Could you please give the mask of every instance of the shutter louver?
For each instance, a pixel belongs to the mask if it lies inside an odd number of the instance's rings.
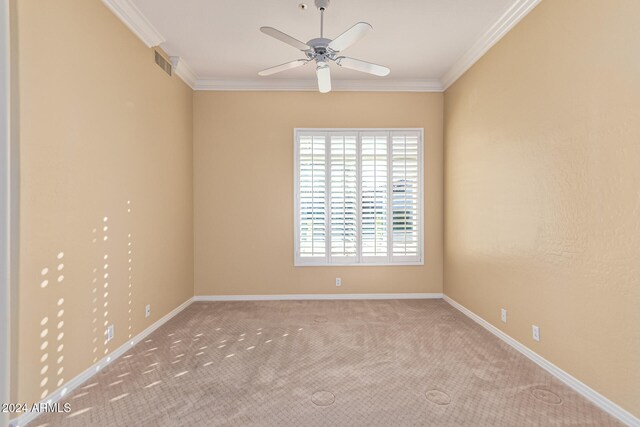
[[[299,216],[300,220],[299,241],[299,249],[300,257],[326,257],[326,145],[324,136],[313,135],[300,137],[299,152]]]

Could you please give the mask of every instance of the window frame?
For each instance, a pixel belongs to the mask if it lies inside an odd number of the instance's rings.
[[[294,128],[293,137],[294,195],[293,199],[294,217],[294,251],[293,255],[294,267],[310,267],[325,266],[329,267],[350,266],[417,266],[424,265],[424,243],[425,227],[424,216],[425,211],[424,198],[424,128]],[[392,236],[393,218],[391,214],[387,216],[388,249],[387,254],[378,261],[373,262],[369,261],[363,262],[362,245],[361,209],[362,205],[362,183],[361,134],[369,135],[382,133],[387,134],[388,172],[392,169],[392,144],[393,136],[402,135],[418,136],[418,183],[419,187],[418,196],[418,260],[402,260],[392,261],[393,255],[392,246],[393,240]],[[344,135],[356,133],[357,181],[357,220],[358,228],[357,241],[358,249],[355,263],[340,256],[333,262],[331,252],[331,232],[329,227],[331,219],[331,207],[329,201],[331,192],[330,175],[330,138],[332,134]],[[300,151],[299,146],[300,136],[307,134],[317,135],[324,134],[326,151],[325,171],[326,187],[325,202],[326,214],[325,218],[326,228],[325,256],[316,258],[300,257]],[[392,175],[388,173],[388,209],[391,210],[393,188],[392,183]]]

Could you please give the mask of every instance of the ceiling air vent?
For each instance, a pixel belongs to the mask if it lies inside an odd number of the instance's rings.
[[[171,62],[164,57],[158,50],[154,50],[155,62],[158,66],[160,66],[170,77],[172,74],[172,66]]]

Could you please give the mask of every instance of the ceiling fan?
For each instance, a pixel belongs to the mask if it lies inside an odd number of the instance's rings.
[[[292,46],[304,52],[306,58],[292,61],[260,71],[257,75],[266,76],[305,65],[312,61],[316,61],[316,70],[319,92],[324,93],[331,91],[331,81],[329,63],[333,62],[342,67],[379,76],[387,76],[390,72],[390,68],[360,60],[338,55],[360,39],[372,28],[370,24],[363,22],[357,23],[334,39],[324,38],[323,29],[323,13],[329,5],[330,0],[315,0],[315,4],[321,13],[320,24],[320,37],[312,39],[304,43],[272,27],[260,27],[261,31],[266,34]]]

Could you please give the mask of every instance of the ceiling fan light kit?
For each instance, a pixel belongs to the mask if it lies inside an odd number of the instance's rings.
[[[262,32],[287,44],[303,52],[306,58],[292,61],[260,71],[257,75],[266,76],[305,65],[311,61],[315,61],[318,84],[318,88],[321,93],[331,92],[331,79],[329,63],[333,62],[341,67],[378,76],[387,76],[390,72],[389,68],[379,65],[339,55],[340,52],[346,49],[362,38],[366,33],[372,29],[371,25],[365,22],[359,22],[334,39],[324,38],[323,28],[324,22],[324,12],[329,5],[330,0],[315,0],[315,4],[320,12],[320,37],[312,39],[304,43],[272,27],[260,27]]]

